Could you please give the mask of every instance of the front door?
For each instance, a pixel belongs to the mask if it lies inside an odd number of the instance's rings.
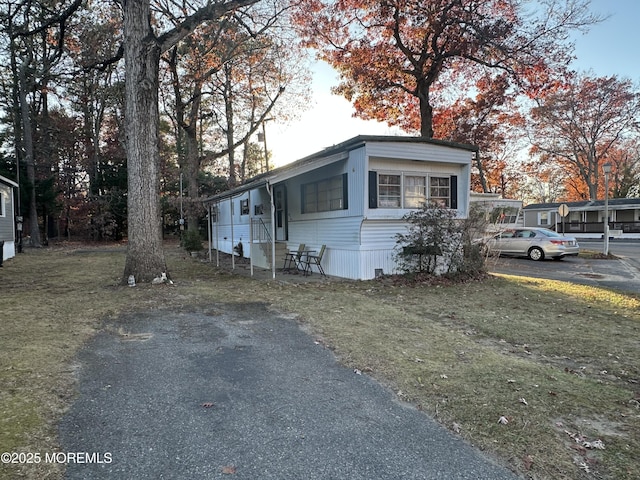
[[[276,241],[284,241],[288,240],[287,223],[287,209],[286,186],[282,185],[274,186],[275,221],[275,225]]]

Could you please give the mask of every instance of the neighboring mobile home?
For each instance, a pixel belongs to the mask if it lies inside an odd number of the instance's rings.
[[[18,189],[18,184],[0,175],[0,242],[4,242],[2,250],[3,261],[15,256],[15,249],[14,196],[14,189]]]
[[[434,202],[455,210],[461,219],[468,215],[471,163],[478,149],[472,146],[413,137],[359,136],[262,175],[239,187],[204,200],[209,212],[210,256],[212,249],[227,253],[240,252],[251,259],[252,265],[274,271],[282,266],[285,250],[296,250],[301,243],[316,251],[326,244],[322,265],[328,275],[352,279],[371,279],[377,275],[397,272],[393,256],[397,233],[405,233],[406,224],[402,219],[403,215],[427,202]]]
[[[605,200],[590,200],[588,201],[547,203],[526,205],[523,210],[525,226],[550,228],[560,232],[564,231],[578,237],[589,237],[598,238],[602,237],[604,231],[605,205]],[[616,198],[607,200],[608,220],[610,236],[633,238],[640,238],[640,198]],[[569,213],[563,218],[559,213],[560,205],[566,205]]]
[[[498,232],[508,228],[519,227],[523,226],[523,217],[522,213],[523,203],[521,200],[509,199],[505,199],[498,194],[470,192],[470,204],[480,209],[484,212],[487,223],[487,233]]]

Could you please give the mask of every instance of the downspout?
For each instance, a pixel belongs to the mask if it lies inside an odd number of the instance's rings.
[[[234,237],[234,223],[233,219],[234,215],[233,208],[234,204],[233,203],[233,196],[229,197],[230,209],[229,208],[230,213],[230,217],[231,239],[231,250],[232,270],[236,269],[235,268]]]
[[[249,237],[249,247],[250,269],[250,274],[252,278],[254,274],[253,255],[253,217],[251,213],[251,190],[249,190],[248,193],[249,217],[249,223],[250,228]]]
[[[219,232],[219,216],[220,208],[219,203],[216,203],[215,209],[216,215],[215,229],[216,249],[216,267],[220,267],[219,256],[220,247]]]
[[[272,246],[271,250],[272,260],[272,279],[276,279],[275,252],[275,244],[276,240],[275,235],[275,204],[273,192],[273,187],[267,179],[266,184],[267,191],[270,197],[271,217],[271,232]]]
[[[212,214],[211,203],[209,203],[208,206],[208,220],[207,224],[208,228],[207,230],[208,246],[208,252],[209,262],[211,262],[212,258],[212,245],[213,241],[212,234],[212,230],[213,226],[212,221]]]

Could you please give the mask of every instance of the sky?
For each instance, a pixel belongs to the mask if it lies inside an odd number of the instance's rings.
[[[374,121],[364,121],[352,117],[353,109],[349,102],[342,97],[331,94],[330,89],[339,83],[336,72],[326,64],[319,62],[314,64],[312,85],[313,95],[312,105],[307,111],[303,112],[297,120],[288,125],[278,124],[277,120],[267,123],[267,147],[272,153],[273,163],[278,167],[347,140],[358,135],[387,135],[402,134],[399,130]],[[587,34],[577,34],[575,38],[575,54],[577,58],[573,66],[575,70],[590,72],[598,76],[618,75],[640,84],[640,0],[591,0],[591,9],[594,13],[610,17],[600,24],[593,26]]]

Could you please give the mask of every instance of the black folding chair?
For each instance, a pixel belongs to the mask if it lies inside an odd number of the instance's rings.
[[[306,264],[305,273],[312,274],[312,266],[316,266],[319,272],[322,276],[326,276],[326,275],[321,264],[322,259],[327,245],[322,245],[318,255],[312,255],[310,254],[306,255]]]
[[[282,271],[287,273],[291,273],[292,268],[297,272],[299,267],[302,255],[305,249],[305,243],[299,245],[297,251],[291,251],[285,254],[284,265]]]

